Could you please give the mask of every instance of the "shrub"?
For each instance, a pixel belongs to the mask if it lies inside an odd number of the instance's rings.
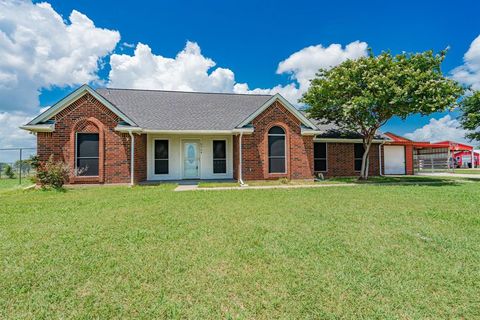
[[[7,164],[6,164],[3,169],[4,173],[7,177],[7,178],[12,179],[13,179],[15,174],[14,173],[13,168],[12,170],[12,166],[11,166]]]
[[[281,184],[288,184],[290,182],[289,179],[285,178],[280,178],[279,180]]]
[[[32,157],[32,166],[36,167],[37,173],[37,177],[36,182],[38,182],[43,188],[47,187],[51,187],[57,189],[62,188],[69,176],[70,169],[68,165],[61,161],[55,161],[52,154],[48,160],[48,161],[42,164],[38,159],[39,158],[33,159]]]

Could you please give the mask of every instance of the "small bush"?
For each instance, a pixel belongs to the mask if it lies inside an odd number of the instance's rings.
[[[280,180],[279,178],[279,182],[282,184],[288,184],[289,183],[289,179],[285,178],[281,178]]]
[[[68,165],[61,161],[55,161],[52,154],[48,160],[48,161],[42,164],[38,160],[38,158],[32,160],[32,166],[36,167],[37,173],[36,182],[38,182],[43,188],[47,187],[51,187],[57,189],[61,189],[67,180],[68,180],[70,169]]]
[[[5,165],[3,170],[5,175],[8,177],[6,178],[13,179],[15,175],[11,165],[6,164],[8,165]]]

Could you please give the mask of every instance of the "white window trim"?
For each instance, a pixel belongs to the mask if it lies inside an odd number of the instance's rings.
[[[271,175],[282,175],[287,173],[287,153],[286,132],[284,128],[280,126],[274,126],[269,129],[270,130],[274,127],[278,127],[282,129],[284,132],[283,134],[273,134],[267,133],[267,156],[268,164],[267,162],[268,170],[268,174]],[[284,158],[285,166],[284,165],[285,170],[282,172],[270,172],[270,157],[271,159],[269,148],[270,150],[269,141],[269,137],[271,136],[280,136],[284,137],[284,154],[286,154],[282,157]],[[274,158],[283,158],[278,156]]]
[[[171,162],[170,156],[171,152],[171,146],[170,139],[166,138],[155,138],[153,139],[152,162],[153,172],[152,172],[154,176],[167,176],[170,174],[171,170],[170,166]],[[156,159],[155,156],[155,141],[158,141],[156,140],[167,141],[168,153],[168,158],[166,159]],[[166,173],[155,173],[155,161],[158,160],[167,160],[168,162],[168,172]]]
[[[227,139],[212,139],[212,174],[216,176],[223,176],[227,175],[228,171],[228,143]],[[214,158],[214,142],[216,141],[224,141],[225,143],[225,157],[224,159],[220,158]],[[223,173],[215,173],[214,170],[214,161],[217,160],[225,160],[225,172]]]
[[[315,171],[314,169],[314,172],[320,172],[324,173],[328,172],[328,143],[324,142],[314,142],[314,146],[316,144],[325,144],[325,158],[315,158],[315,154],[314,157],[314,168],[315,166],[315,160],[325,160],[326,164],[326,167],[324,171]]]
[[[98,133],[97,133],[76,132],[75,133],[75,162],[74,166],[75,170],[74,174],[76,177],[85,178],[98,177],[101,175],[93,175],[89,176],[85,175],[78,175],[78,149],[78,134],[97,134],[98,136],[98,143],[100,143],[100,137]],[[99,149],[99,154],[96,158],[98,161],[98,170],[100,174],[100,151]],[[80,157],[82,158],[86,158],[95,159],[95,157]]]

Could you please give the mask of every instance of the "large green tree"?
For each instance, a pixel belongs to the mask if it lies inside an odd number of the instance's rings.
[[[408,116],[415,113],[424,115],[454,107],[463,92],[463,88],[455,81],[445,77],[441,70],[441,64],[445,57],[445,50],[435,55],[431,50],[421,53],[403,53],[395,56],[388,52],[375,56],[370,51],[370,55],[354,60],[348,60],[331,69],[320,69],[309,88],[300,101],[306,104],[311,117],[321,120],[325,123],[334,123],[342,130],[358,133],[362,138],[364,149],[360,179],[368,179],[368,157],[374,137],[377,135],[378,129],[394,116],[404,119]]]
[[[480,91],[474,91],[473,94],[466,97],[462,100],[460,106],[463,113],[460,117],[460,122],[463,128],[469,131],[467,138],[474,140],[480,140]]]

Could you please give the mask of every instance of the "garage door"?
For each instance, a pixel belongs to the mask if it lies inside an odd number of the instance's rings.
[[[389,175],[398,174],[405,174],[405,150],[404,146],[384,146],[384,166],[385,174]]]

